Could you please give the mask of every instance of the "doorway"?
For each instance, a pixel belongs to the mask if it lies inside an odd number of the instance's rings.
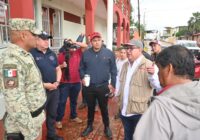
[[[50,44],[51,49],[56,50],[61,47],[62,43],[61,30],[61,11],[57,9],[52,8],[47,6],[42,6],[42,24],[43,30],[47,32],[49,34],[53,36],[53,38]]]

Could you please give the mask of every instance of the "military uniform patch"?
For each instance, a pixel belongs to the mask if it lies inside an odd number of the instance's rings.
[[[18,87],[18,82],[17,69],[17,65],[13,64],[4,64],[3,67],[3,80],[5,89],[10,89]]]

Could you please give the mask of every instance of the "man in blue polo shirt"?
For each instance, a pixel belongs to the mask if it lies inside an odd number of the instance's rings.
[[[37,43],[37,47],[31,51],[32,54],[41,73],[44,87],[46,90],[47,97],[46,108],[46,114],[47,138],[49,140],[63,140],[63,138],[57,135],[56,134],[54,125],[56,117],[57,111],[58,102],[59,96],[59,92],[58,87],[61,77],[61,70],[58,64],[57,58],[55,53],[51,50],[49,48],[49,39],[52,39],[52,36],[48,35],[46,32],[42,32],[39,36],[38,34]]]

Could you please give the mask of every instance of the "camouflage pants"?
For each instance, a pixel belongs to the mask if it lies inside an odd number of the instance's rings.
[[[11,116],[7,115],[4,121],[4,125],[6,133],[17,133],[22,132],[22,133],[24,136],[25,140],[35,140],[42,132],[42,126],[45,120],[45,115],[44,110],[40,115],[34,118],[33,117],[33,122],[35,130],[33,134],[32,132],[30,135],[30,131],[23,126],[20,126],[19,123],[15,122],[15,121]],[[5,137],[6,139],[6,136]]]

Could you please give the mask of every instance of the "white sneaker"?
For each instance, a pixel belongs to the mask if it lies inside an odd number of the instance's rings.
[[[70,121],[78,123],[82,123],[83,121],[79,118],[77,117],[73,119],[70,119]]]
[[[63,122],[59,121],[57,122],[56,123],[56,128],[61,129],[62,129],[62,123]]]

